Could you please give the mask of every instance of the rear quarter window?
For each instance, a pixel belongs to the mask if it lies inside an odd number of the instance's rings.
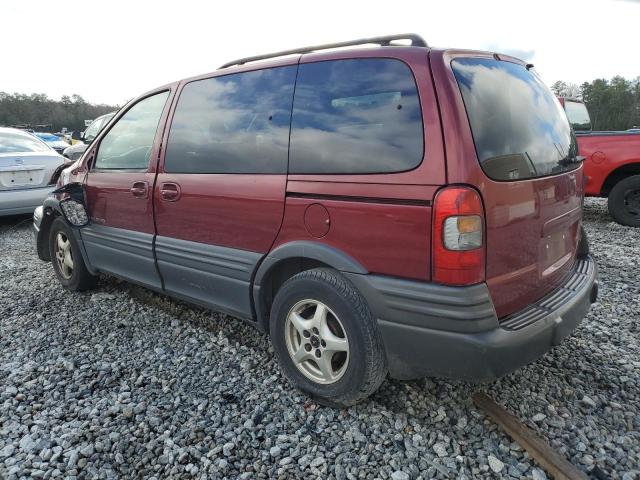
[[[556,98],[535,72],[519,64],[487,58],[459,58],[452,61],[451,65],[462,95],[476,148],[478,158],[485,173],[494,180],[510,181],[547,176],[577,168],[577,164],[570,161],[577,155],[575,139],[566,116]]]
[[[396,59],[350,59],[301,64],[299,68],[293,107],[290,146],[289,172],[301,174],[356,174],[398,172],[412,169],[418,166],[422,160],[424,147],[422,118],[418,94],[413,74],[407,65]]]

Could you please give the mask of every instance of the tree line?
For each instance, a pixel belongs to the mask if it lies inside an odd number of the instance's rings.
[[[633,127],[640,126],[640,77],[628,80],[620,76],[615,76],[611,80],[603,79],[597,79],[590,82],[585,82],[580,85],[559,81],[553,84],[552,89],[556,95],[565,97],[581,99],[585,104],[590,114],[593,130],[625,130]]]
[[[38,130],[44,129],[55,132],[59,131],[64,127],[71,131],[80,131],[85,129],[84,121],[118,109],[118,106],[88,103],[79,95],[64,96],[58,101],[51,99],[46,94],[11,94],[0,91],[0,126],[21,126]],[[628,80],[620,76],[615,76],[611,80],[599,79],[579,85],[558,80],[553,84],[552,89],[556,95],[583,100],[589,110],[594,130],[624,130],[640,125],[640,77]]]
[[[31,128],[37,131],[44,131],[59,132],[62,128],[66,127],[68,131],[81,131],[85,129],[84,121],[96,118],[104,114],[118,109],[118,107],[104,104],[91,104],[78,95],[64,96],[58,101],[54,100],[43,94],[33,94],[29,95],[16,93],[12,94],[0,92],[0,126],[20,126],[26,128]]]

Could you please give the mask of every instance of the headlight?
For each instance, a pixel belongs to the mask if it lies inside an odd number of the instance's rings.
[[[72,198],[69,198],[64,200],[60,201],[60,206],[64,215],[68,222],[75,226],[81,227],[86,225],[90,222],[85,208],[83,204],[77,201]]]

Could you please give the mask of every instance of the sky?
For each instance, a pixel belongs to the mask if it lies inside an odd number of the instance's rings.
[[[594,0],[480,1],[430,0],[360,1],[339,0],[305,1],[224,1],[68,0],[61,2],[46,0],[3,0],[0,5],[2,58],[0,76],[0,92],[43,93],[57,100],[63,95],[79,94],[89,102],[119,105],[157,86],[186,77],[212,71],[227,61],[237,58],[304,46],[388,34],[413,32],[421,35],[431,46],[481,49],[512,54],[531,62],[546,83],[550,85],[559,80],[576,83],[621,75],[630,79],[640,76],[640,0]]]

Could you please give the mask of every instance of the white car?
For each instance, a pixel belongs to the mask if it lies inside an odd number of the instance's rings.
[[[43,201],[55,187],[55,175],[58,175],[65,159],[54,150],[32,134],[17,129],[0,127],[0,216],[32,213],[36,207],[42,205]]]

